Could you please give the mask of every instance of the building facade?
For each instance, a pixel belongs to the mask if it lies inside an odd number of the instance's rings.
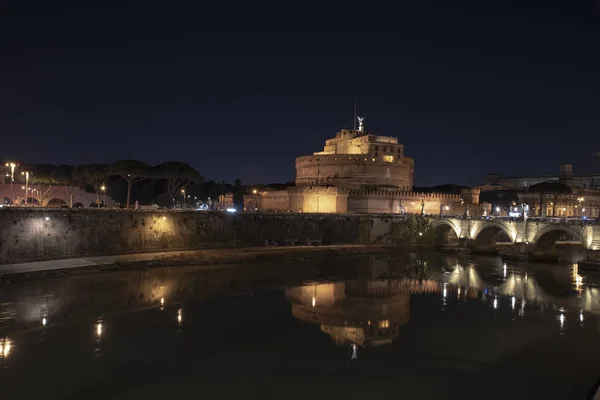
[[[510,188],[516,192],[520,204],[513,205],[518,209],[524,204],[528,205],[530,216],[556,217],[575,217],[598,218],[600,213],[600,174],[574,174],[571,164],[562,164],[559,169],[559,173],[555,175],[536,175],[513,177],[508,177],[497,174],[488,175],[486,184],[477,187],[483,191],[504,191]],[[572,193],[548,193],[542,194],[529,191],[532,186],[543,182],[559,183],[570,188]]]

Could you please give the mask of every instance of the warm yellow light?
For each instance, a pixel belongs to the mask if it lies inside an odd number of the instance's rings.
[[[389,320],[380,320],[378,323],[378,327],[381,328],[389,328]]]
[[[566,208],[563,208],[563,211],[566,211]]]
[[[178,324],[181,324],[182,322],[182,309],[179,309],[178,312],[177,318]]]
[[[10,340],[9,339],[5,339],[4,345],[2,351],[2,355],[5,357],[7,357],[10,352],[12,345]]]
[[[161,218],[164,220],[166,220],[166,217],[164,216]]]
[[[102,323],[97,323],[96,326],[96,333],[98,337],[100,337],[102,336],[103,326],[102,328]]]
[[[105,191],[106,189],[105,185],[104,187],[103,185],[101,188],[102,191]]]
[[[253,194],[257,194],[257,190],[255,188],[253,191]]]
[[[312,300],[312,307],[315,307],[316,303],[316,299],[313,295]]]
[[[185,193],[185,190],[183,189],[180,191],[183,193]]]
[[[160,301],[161,306],[164,305],[164,298],[161,298]]]

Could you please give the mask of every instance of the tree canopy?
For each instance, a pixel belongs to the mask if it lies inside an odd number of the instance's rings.
[[[244,190],[245,190],[240,179],[238,179],[240,178],[236,179],[234,183],[233,194],[233,204],[235,209],[241,212],[244,208]]]
[[[132,184],[141,180],[148,178],[152,175],[151,168],[148,164],[135,160],[125,159],[127,160],[119,160],[106,166],[106,173],[109,175],[114,175],[119,176],[127,182],[127,194],[126,207],[129,208],[131,195],[131,190]]]
[[[200,184],[204,179],[200,173],[188,164],[183,162],[171,161],[157,165],[153,168],[150,175],[156,179],[164,179],[166,182],[166,190],[174,205],[175,200],[175,196],[179,190],[183,188],[188,184],[192,182]]]

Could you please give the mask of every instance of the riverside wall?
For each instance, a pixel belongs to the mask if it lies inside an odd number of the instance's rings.
[[[102,210],[60,209],[9,209],[0,210],[0,264],[66,258],[157,251],[180,250],[241,246],[264,246],[266,240],[274,240],[282,244],[288,239],[298,239],[298,245],[306,245],[308,240],[321,240],[323,244],[389,244],[389,230],[402,216],[374,215],[279,213],[235,213],[207,212]]]

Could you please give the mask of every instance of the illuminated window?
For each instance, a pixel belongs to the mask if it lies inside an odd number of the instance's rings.
[[[378,326],[380,329],[383,328],[389,328],[389,320],[381,320],[379,321],[378,322]]]
[[[383,159],[385,162],[390,162],[390,163],[394,161],[394,156],[390,155],[385,155],[384,154]]]

